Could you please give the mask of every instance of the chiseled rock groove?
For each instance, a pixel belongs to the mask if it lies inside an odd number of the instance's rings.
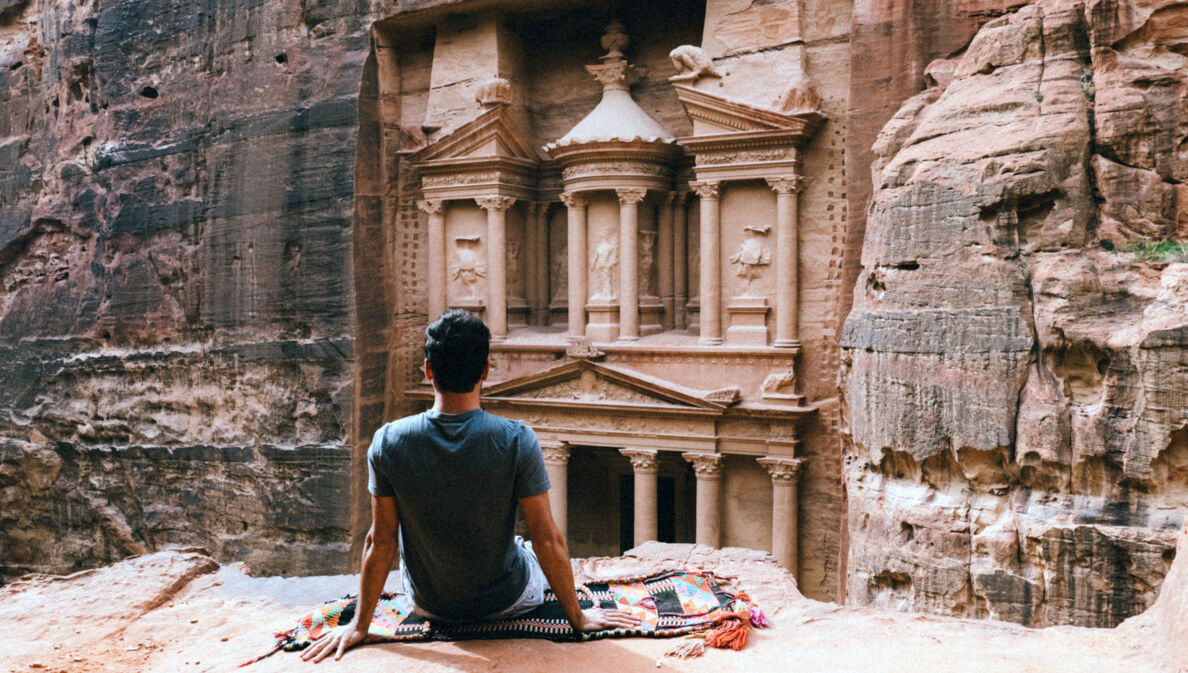
[[[847,592],[849,602],[1045,625],[1113,626],[1151,605],[1175,554],[1173,543],[1188,496],[1188,264],[1141,262],[1126,246],[1188,235],[1188,206],[1181,183],[1187,173],[1184,34],[1188,6],[1169,3],[1043,1],[987,23],[962,53],[927,68],[928,89],[908,101],[884,128],[875,145],[874,190],[853,310],[843,329],[843,381],[851,442],[845,464],[850,538]]]

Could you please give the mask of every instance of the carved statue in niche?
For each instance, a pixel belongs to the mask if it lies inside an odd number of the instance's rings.
[[[615,282],[618,272],[618,249],[614,240],[610,237],[603,239],[596,248],[592,264],[594,275],[591,299],[604,300],[611,300],[617,297]]]
[[[693,45],[681,45],[672,50],[669,55],[670,61],[678,74],[669,78],[669,81],[694,81],[704,76],[722,77],[714,67],[712,60],[701,48]]]
[[[744,227],[748,235],[744,240],[738,252],[730,257],[730,262],[737,266],[736,274],[744,280],[744,289],[741,297],[751,297],[753,281],[761,275],[762,267],[771,264],[771,254],[764,249],[761,237],[765,237],[771,228],[765,225],[761,227],[753,226]]]
[[[518,297],[523,295],[523,281],[520,262],[522,249],[520,241],[511,240],[507,241],[506,256],[506,274],[507,282],[512,294]]]
[[[551,298],[551,302],[555,304],[566,300],[568,295],[567,250],[567,245],[561,245],[554,248],[550,263],[550,286],[553,290]]]
[[[476,300],[480,298],[478,291],[478,285],[481,279],[485,278],[486,269],[479,254],[479,246],[482,239],[478,236],[463,236],[455,239],[457,251],[455,264],[451,267],[451,276],[460,286],[462,299],[469,300]]]
[[[655,246],[657,233],[653,231],[644,230],[638,232],[639,242],[638,283],[639,293],[644,296],[652,296],[656,295],[653,279],[653,272],[655,268]]]

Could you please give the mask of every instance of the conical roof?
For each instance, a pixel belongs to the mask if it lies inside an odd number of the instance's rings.
[[[602,44],[611,50],[601,58],[603,64],[587,66],[587,70],[603,84],[603,95],[601,101],[592,111],[561,138],[544,149],[549,151],[570,146],[604,142],[637,142],[674,143],[676,138],[642,109],[631,96],[627,84],[633,68],[624,58],[620,50],[626,46],[627,40],[620,23],[614,22],[608,28]]]

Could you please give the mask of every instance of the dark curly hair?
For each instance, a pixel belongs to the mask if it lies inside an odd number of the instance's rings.
[[[475,315],[465,310],[455,309],[444,314],[426,328],[425,354],[438,389],[444,392],[461,393],[471,392],[480,381],[488,361],[489,353],[490,332],[487,326]]]

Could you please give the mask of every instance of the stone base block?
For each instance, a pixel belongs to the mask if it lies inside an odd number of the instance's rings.
[[[596,343],[603,343],[615,341],[619,335],[619,304],[587,304],[588,320],[586,328],[586,336]]]
[[[449,304],[449,309],[464,309],[474,314],[485,321],[487,320],[485,312],[485,302],[481,299],[462,299]]]
[[[528,323],[528,319],[530,310],[525,300],[517,297],[509,297],[507,300],[507,322],[509,328],[525,327]]]
[[[699,313],[699,300],[695,298],[687,303],[685,307],[686,311],[687,328],[690,333],[696,335],[700,334]]]
[[[639,307],[640,315],[640,335],[645,336],[662,332],[664,328],[663,324],[664,308],[663,304],[655,296],[646,296],[640,298],[640,303]]]
[[[731,345],[766,346],[768,337],[766,325],[766,319],[769,309],[765,298],[759,297],[737,297],[727,307],[729,318],[729,325],[726,336],[727,343]]]
[[[550,303],[548,311],[549,312],[548,325],[554,327],[562,327],[564,328],[568,326],[568,308],[567,301],[555,301]]]

